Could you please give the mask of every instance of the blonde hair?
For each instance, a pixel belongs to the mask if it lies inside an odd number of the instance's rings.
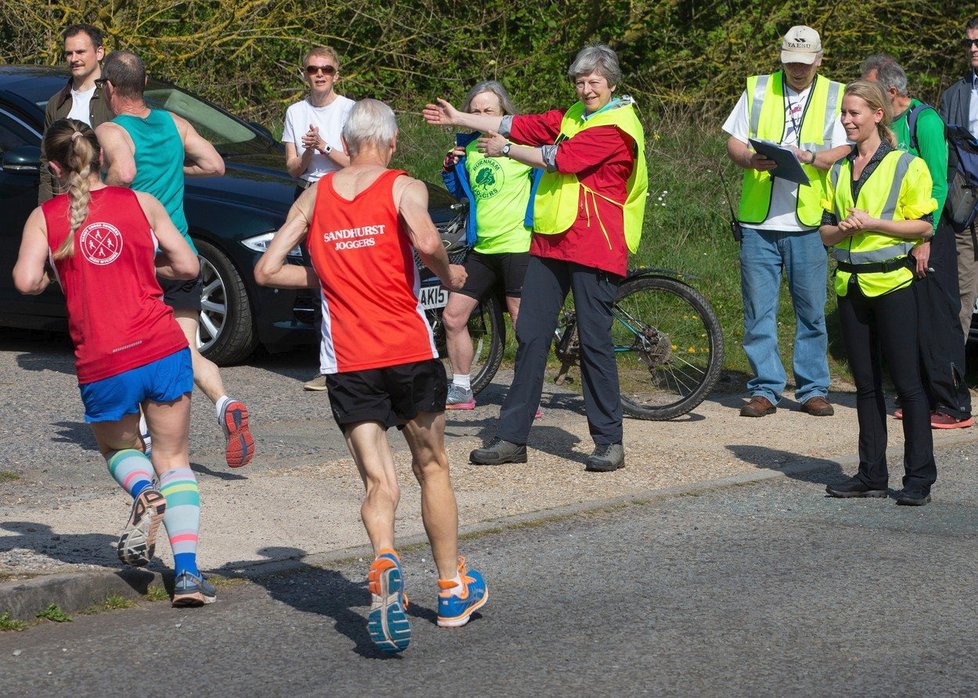
[[[891,106],[880,84],[874,81],[858,80],[846,85],[844,96],[854,96],[863,100],[873,112],[880,109],[883,111],[883,117],[877,125],[877,129],[881,140],[885,141],[891,146],[895,148],[898,142],[894,132],[888,127],[892,120],[892,111]]]
[[[93,172],[98,172],[100,157],[100,146],[93,130],[83,122],[72,119],[60,119],[49,127],[44,137],[44,149],[49,161],[57,163],[63,170],[62,177],[66,182],[70,202],[68,214],[70,228],[68,236],[53,254],[54,260],[60,260],[74,255],[74,234],[88,216],[90,197],[90,177]]]
[[[303,69],[311,57],[318,56],[330,58],[335,64],[338,71],[340,67],[340,60],[338,54],[333,48],[326,46],[317,46],[309,50],[305,55],[303,59]]]

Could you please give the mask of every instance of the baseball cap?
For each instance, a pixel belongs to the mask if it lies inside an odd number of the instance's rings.
[[[820,37],[817,31],[807,26],[801,25],[790,28],[783,38],[782,45],[781,59],[782,63],[801,63],[810,65],[814,63],[822,49]]]

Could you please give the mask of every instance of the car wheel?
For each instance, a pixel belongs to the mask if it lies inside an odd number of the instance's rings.
[[[228,365],[242,361],[252,354],[258,343],[258,338],[251,305],[244,282],[232,263],[218,248],[206,242],[194,240],[200,256],[203,284],[202,305],[198,327],[197,344],[202,355],[219,365]]]

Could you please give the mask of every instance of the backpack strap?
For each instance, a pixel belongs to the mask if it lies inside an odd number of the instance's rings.
[[[929,108],[937,113],[936,109],[929,104],[921,103],[910,108],[907,114],[907,121],[910,140],[909,146],[915,151],[918,151],[917,130],[917,121],[921,113]]]

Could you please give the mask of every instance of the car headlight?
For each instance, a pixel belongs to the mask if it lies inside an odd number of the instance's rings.
[[[270,232],[263,234],[241,240],[241,243],[250,250],[262,253],[266,252],[271,241],[275,237],[275,232]],[[302,251],[298,245],[291,249],[286,257],[302,260],[303,256]]]

